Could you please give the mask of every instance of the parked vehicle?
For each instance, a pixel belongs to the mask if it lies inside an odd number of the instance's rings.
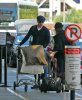
[[[65,29],[68,25],[74,24],[70,22],[62,22],[64,31]]]
[[[6,26],[4,25],[9,26],[14,26],[14,22],[18,19],[36,19],[36,18],[38,14],[38,7],[37,3],[30,0],[7,0],[5,3],[5,0],[0,0],[0,26]]]
[[[6,40],[7,52],[7,63],[9,63],[9,59],[11,50],[15,37],[13,36],[8,32],[6,32]],[[2,57],[2,59],[5,59],[6,53],[5,49],[6,50],[5,46],[2,46],[2,51],[1,50],[1,47],[0,50],[2,52]]]
[[[16,59],[17,55],[16,57],[17,53],[17,52],[16,48],[25,36],[25,35],[20,34],[16,36],[12,47],[10,56],[8,65],[9,67],[13,67],[16,68],[17,67],[16,63],[17,65]],[[31,38],[29,38],[28,41],[27,41],[21,46],[29,46],[31,41]]]

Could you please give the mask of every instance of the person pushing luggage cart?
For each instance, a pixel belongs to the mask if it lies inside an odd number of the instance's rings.
[[[42,45],[44,49],[46,55],[46,49],[45,49],[49,43],[50,41],[50,33],[48,29],[44,26],[43,25],[44,21],[45,23],[45,17],[41,15],[40,15],[38,16],[37,17],[37,25],[32,26],[29,31],[26,35],[24,39],[20,42],[19,46],[20,46],[27,41],[30,36],[34,37],[33,38],[32,43],[31,41],[31,45]],[[47,76],[48,69],[45,65],[43,66],[44,70],[44,75],[42,76]],[[40,83],[40,79],[41,75],[38,75],[38,86]],[[33,89],[37,87],[35,84],[32,88],[33,88]],[[36,75],[34,75],[35,77],[35,82],[36,80]]]

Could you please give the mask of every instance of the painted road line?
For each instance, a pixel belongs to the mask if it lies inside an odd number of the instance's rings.
[[[74,94],[77,96],[82,97],[82,95],[77,93]],[[82,99],[82,98],[81,97],[81,99]]]
[[[26,98],[19,94],[15,92],[9,88],[7,88],[8,91],[15,95],[23,100],[30,100]]]
[[[19,94],[8,88],[7,89],[8,91],[15,95],[23,100],[30,100],[26,98]],[[82,98],[75,98],[75,100],[82,100]],[[76,95],[79,95],[77,92]],[[63,99],[66,100],[66,97]],[[65,94],[64,93],[64,95],[65,95]],[[81,94],[81,96],[82,96],[82,95]]]
[[[82,100],[82,98],[75,98],[75,100]]]

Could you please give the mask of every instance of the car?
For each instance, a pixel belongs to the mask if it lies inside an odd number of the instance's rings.
[[[6,40],[7,52],[7,62],[8,64],[9,60],[11,50],[15,37],[13,36],[8,32],[6,32]],[[5,59],[5,54],[6,53],[2,52],[2,58]],[[3,45],[2,50],[5,51],[5,47]]]
[[[64,31],[65,29],[68,25],[74,24],[70,22],[61,22],[63,26]]]
[[[10,55],[8,66],[11,67],[16,68],[17,66],[17,61],[16,63],[17,59],[17,49],[16,48],[25,36],[25,33],[24,35],[22,34],[18,34],[15,38],[14,42],[13,43],[13,44]],[[29,46],[32,40],[31,36],[22,46]]]

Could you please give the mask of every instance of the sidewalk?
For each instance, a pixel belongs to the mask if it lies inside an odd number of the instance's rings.
[[[26,92],[23,92],[25,91],[18,88],[17,89],[15,92],[13,92],[12,87],[0,87],[0,100],[70,100],[70,95],[67,93],[61,93],[57,94],[59,93],[50,92],[46,93],[42,93],[38,90],[30,90]],[[81,99],[79,98],[74,99],[77,100],[82,100],[82,97]]]
[[[22,99],[21,99],[15,95],[8,91],[6,87],[0,87],[0,100],[24,100]]]
[[[70,93],[57,93],[53,91],[47,92],[48,93],[44,93],[42,92],[41,94],[40,90],[31,89],[29,85],[28,90],[29,91],[25,92],[24,87],[25,86],[20,86],[16,88],[16,91],[13,90],[13,82],[16,81],[16,69],[8,68],[8,78],[7,76],[8,80],[8,83],[7,81],[8,87],[4,87],[0,87],[0,100],[70,100]],[[79,97],[74,100],[82,100],[82,98],[80,99]],[[23,77],[28,78],[26,75]],[[22,76],[23,75],[19,76],[22,77]],[[1,83],[0,85],[1,86]]]

